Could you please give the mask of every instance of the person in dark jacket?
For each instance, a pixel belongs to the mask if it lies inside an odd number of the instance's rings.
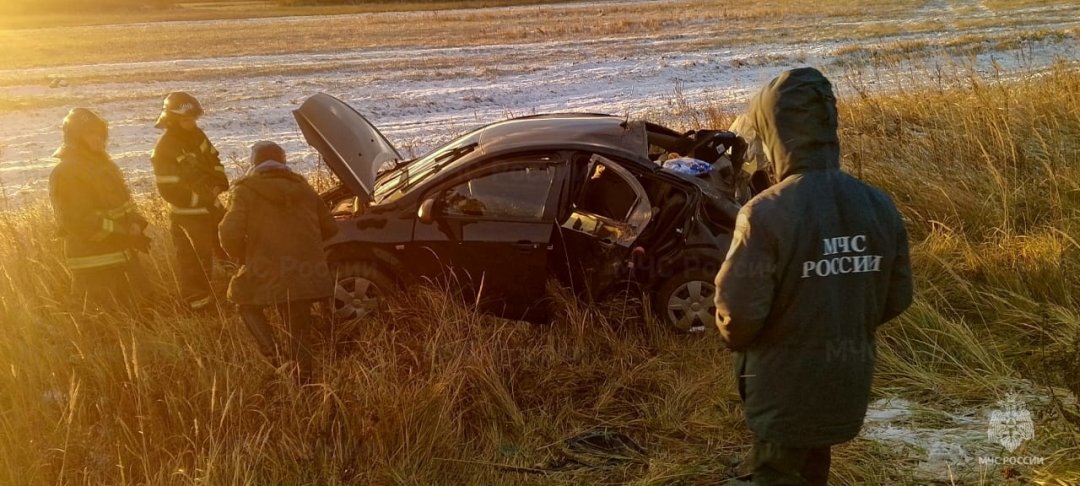
[[[913,291],[906,232],[900,214],[887,194],[840,171],[836,102],[830,82],[816,69],[802,68],[783,73],[767,85],[752,102],[748,115],[762,141],[764,153],[775,172],[775,184],[753,198],[739,211],[733,242],[716,280],[717,323],[723,340],[735,353],[738,382],[748,424],[756,436],[750,462],[754,484],[827,484],[831,446],[853,439],[860,431],[867,409],[875,357],[875,330],[900,314],[911,304]]]
[[[181,292],[186,304],[193,310],[205,308],[212,302],[212,292],[210,282],[215,254],[221,253],[216,230],[224,211],[218,196],[228,188],[229,183],[218,153],[204,132],[198,127],[197,120],[204,112],[197,99],[185,92],[174,92],[166,95],[162,112],[155,126],[164,130],[151,155],[157,187],[161,196],[170,205],[171,231],[177,255]]]
[[[108,127],[106,121],[87,108],[73,108],[63,120],[63,144],[54,154],[60,161],[50,173],[49,194],[60,234],[64,241],[66,265],[72,275],[72,284],[77,297],[94,305],[130,304],[143,279],[135,252],[149,250],[150,239],[143,234],[148,223],[138,212],[120,170],[107,154]]]
[[[297,363],[299,381],[307,383],[313,366],[309,340],[312,303],[333,296],[334,284],[323,248],[323,241],[337,234],[338,228],[328,208],[303,177],[287,167],[284,149],[271,142],[258,142],[252,147],[251,160],[252,167],[244,177],[236,181],[231,193],[231,204],[222,221],[219,230],[221,242],[228,254],[240,263],[240,269],[231,281],[228,293],[230,300],[239,305],[241,316],[263,353],[273,359],[279,353],[264,310],[268,307],[275,307],[286,325],[291,341],[291,359]]]

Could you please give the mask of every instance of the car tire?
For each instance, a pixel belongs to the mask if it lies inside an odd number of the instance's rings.
[[[367,318],[386,308],[386,297],[395,287],[394,280],[374,263],[365,261],[349,261],[332,265],[331,271],[335,277],[335,285],[331,311],[334,319],[338,321]]]
[[[654,294],[653,300],[654,314],[664,323],[677,330],[684,332],[703,332],[715,327],[715,283],[716,270],[710,268],[694,267],[683,269],[662,283]]]

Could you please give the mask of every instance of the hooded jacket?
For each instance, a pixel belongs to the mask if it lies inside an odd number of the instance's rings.
[[[158,141],[151,155],[157,188],[162,197],[170,206],[172,215],[191,216],[208,215],[215,212],[220,215],[218,199],[213,191],[214,187],[224,190],[230,186],[218,153],[201,129],[187,130],[169,125]]]
[[[281,163],[269,161],[258,165],[249,174],[235,182],[232,192],[231,203],[219,227],[220,242],[230,256],[241,263],[241,267],[230,283],[228,294],[231,301],[241,305],[271,305],[291,301],[327,298],[332,295],[334,286],[323,248],[323,241],[338,233],[337,226],[325,204],[302,176],[294,173]]]
[[[900,215],[888,195],[839,170],[836,103],[830,83],[818,70],[803,68],[786,72],[770,82],[752,102],[747,115],[761,139],[764,153],[773,166],[777,183],[757,196],[740,210],[731,247],[716,280],[717,323],[722,337],[734,353],[739,389],[749,426],[761,439],[789,447],[813,447],[837,444],[854,438],[859,433],[867,407],[875,358],[874,332],[880,325],[899,315],[912,301],[912,284],[906,232]]]
[[[138,213],[120,170],[107,154],[95,152],[79,146],[64,145],[53,155],[61,160],[51,172],[49,180],[49,194],[60,235],[63,239],[68,269],[73,270],[89,270],[124,264],[135,257],[128,242],[131,226],[136,224],[140,230],[147,226],[146,220]]]

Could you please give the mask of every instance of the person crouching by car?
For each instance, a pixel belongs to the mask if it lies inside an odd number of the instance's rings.
[[[134,305],[136,292],[143,286],[144,278],[135,252],[147,252],[151,241],[144,233],[148,223],[139,213],[120,170],[107,153],[108,127],[106,121],[88,108],[73,108],[63,120],[63,144],[54,155],[60,161],[51,172],[49,180],[49,195],[60,234],[63,239],[66,265],[72,276],[72,286],[76,296],[84,306],[110,307],[115,304]]]
[[[312,369],[312,355],[310,347],[311,310],[314,301],[332,297],[334,284],[323,249],[323,241],[335,235],[338,229],[327,207],[306,180],[286,166],[286,154],[280,146],[271,142],[257,142],[251,149],[251,167],[245,176],[235,182],[231,191],[231,202],[219,227],[220,240],[226,252],[241,265],[230,283],[228,293],[230,300],[239,305],[241,318],[254,337],[262,353],[275,362],[281,354],[265,312],[267,308],[277,309],[290,338],[289,358],[295,362],[296,377],[302,384],[309,381]]]

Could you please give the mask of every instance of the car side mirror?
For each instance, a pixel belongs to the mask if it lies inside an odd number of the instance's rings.
[[[423,201],[420,206],[417,213],[417,217],[420,222],[426,224],[431,224],[434,220],[434,213],[435,199],[429,198]]]

